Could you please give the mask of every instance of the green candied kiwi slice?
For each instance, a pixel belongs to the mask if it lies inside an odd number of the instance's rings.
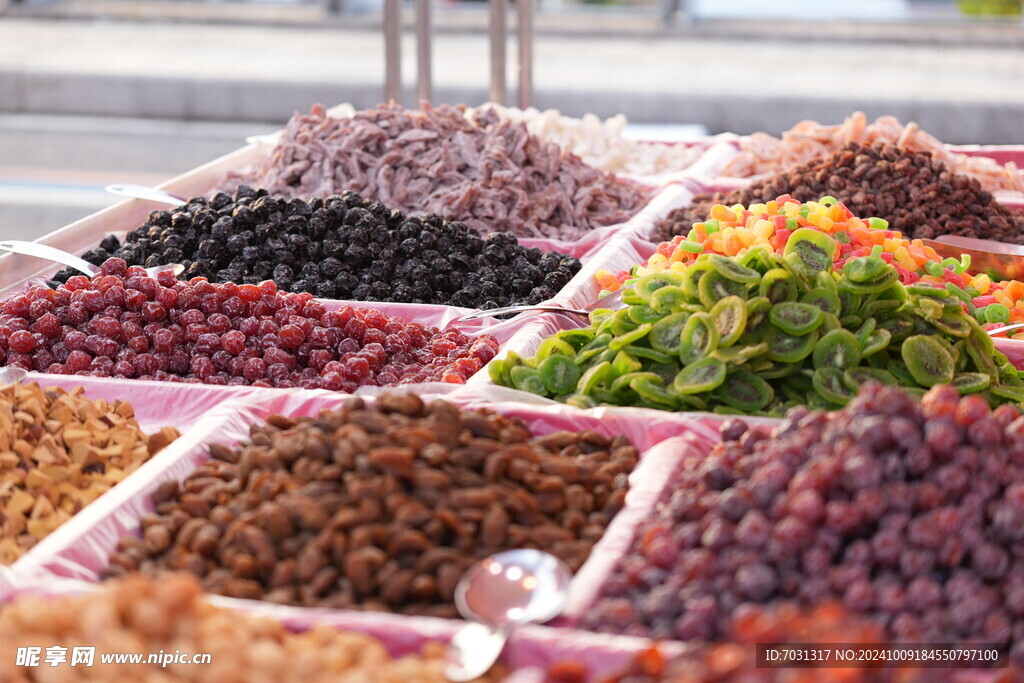
[[[650,300],[650,307],[657,311],[663,315],[678,308],[687,302],[687,294],[681,286],[673,285],[662,287],[653,293]],[[643,322],[653,322],[648,319]]]
[[[653,327],[651,323],[645,323],[634,329],[623,334],[617,336],[609,342],[609,348],[613,350],[619,350],[626,346],[642,339],[647,336]]]
[[[816,330],[824,318],[821,309],[809,303],[787,302],[781,302],[774,305],[771,309],[769,315],[770,322],[778,328],[789,334],[796,335],[804,335]]]
[[[797,273],[808,279],[814,278],[818,272],[829,270],[832,266],[837,247],[836,241],[826,234],[815,229],[805,227],[797,229],[790,235],[783,253],[784,258],[789,266]]]
[[[855,335],[846,328],[829,332],[820,339],[813,351],[813,364],[815,369],[830,368],[840,371],[844,369],[856,366],[861,360],[861,347]]]
[[[755,246],[750,248],[741,256],[736,261],[741,265],[750,268],[762,273],[773,267],[770,258],[771,254],[763,247],[759,246]]]
[[[492,382],[499,385],[506,386],[511,386],[510,370],[511,366],[507,363],[505,359],[494,359],[488,365],[488,374]]]
[[[900,343],[912,334],[915,328],[913,320],[907,316],[898,314],[878,319],[877,330],[885,330],[889,332],[891,337],[891,343],[895,344]]]
[[[761,297],[766,297],[772,304],[795,300],[797,296],[797,284],[792,274],[783,268],[775,268],[766,272],[762,278],[759,287],[759,293]]]
[[[944,333],[954,337],[962,338],[966,338],[970,335],[971,329],[965,317],[961,315],[946,314],[938,319],[929,320],[931,324]]]
[[[842,373],[843,383],[851,392],[857,392],[861,385],[867,382],[872,381],[894,386],[899,384],[899,380],[889,372],[883,369],[870,367],[857,367],[847,369]]]
[[[610,319],[616,312],[615,310],[603,308],[593,310],[589,313],[588,318],[591,324],[596,326],[601,325]]]
[[[682,329],[680,336],[679,358],[684,364],[688,364],[707,356],[718,346],[718,334],[716,325],[708,313],[691,314]]]
[[[717,254],[712,254],[709,259],[712,266],[719,274],[732,281],[745,284],[752,284],[759,281],[761,277],[760,272],[742,265],[735,260],[731,258]]]
[[[920,296],[937,298],[941,299],[945,299],[949,294],[944,287],[939,287],[926,282],[918,282],[912,283],[904,286],[909,296]]]
[[[834,293],[838,293],[838,281],[840,276],[833,270],[825,270],[818,273],[814,280],[814,288],[825,289]]]
[[[815,370],[812,379],[813,387],[819,396],[832,403],[845,406],[855,395],[844,383],[843,371],[830,367],[820,367]]]
[[[916,380],[906,367],[904,363],[900,360],[895,358],[890,358],[885,369],[898,379],[901,386],[916,386]]]
[[[864,320],[860,315],[848,314],[839,319],[841,326],[847,328],[858,328],[863,324]]]
[[[660,377],[637,377],[630,382],[629,387],[648,404],[652,407],[675,410],[681,405],[680,397],[666,388]]]
[[[577,362],[582,363],[587,361],[594,357],[599,355],[604,351],[608,349],[608,345],[614,337],[612,334],[608,333],[598,335],[581,349],[577,357]]]
[[[767,343],[762,342],[757,344],[740,346],[732,346],[724,349],[719,348],[712,352],[710,357],[718,359],[733,365],[741,365],[746,363],[750,360],[765,354],[767,351]]]
[[[766,297],[756,297],[746,301],[747,315],[746,324],[744,328],[744,332],[739,341],[743,343],[755,343],[760,341],[767,329],[769,312],[772,306],[771,301]]]
[[[955,370],[957,373],[966,372],[969,364],[972,360],[966,349],[966,345],[967,343],[965,339],[961,339],[952,345],[955,353],[956,361],[956,366]]]
[[[616,378],[610,385],[610,391],[613,393],[618,393],[629,387],[631,381],[641,377],[646,377],[661,380],[659,376],[653,373],[645,372],[630,372]]]
[[[811,305],[815,307],[824,313],[830,313],[834,315],[839,315],[842,311],[839,296],[835,290],[823,287],[817,287],[809,291],[800,298],[801,303]]]
[[[620,376],[626,374],[640,371],[642,368],[642,363],[622,350],[619,350],[612,361],[612,372],[614,376]]]
[[[989,388],[991,384],[991,379],[987,374],[978,372],[963,372],[955,375],[951,383],[958,391],[962,395],[979,392]]]
[[[876,319],[871,317],[867,317],[860,326],[855,333],[859,344],[863,347],[872,333],[876,330],[877,323]]]
[[[554,394],[567,394],[573,392],[576,388],[581,375],[580,369],[571,358],[563,355],[551,355],[541,362],[537,370],[538,375],[548,391]]]
[[[577,391],[582,394],[589,395],[593,393],[600,385],[612,378],[611,362],[604,361],[589,368],[581,377],[577,385]]]
[[[537,370],[526,366],[516,366],[509,371],[513,386],[517,389],[540,395],[545,396],[549,393]]]
[[[908,370],[918,385],[925,387],[931,387],[940,384],[950,383],[954,377],[955,361],[952,355],[936,337],[927,335],[913,335],[904,340],[901,346],[901,356]]]
[[[659,376],[667,383],[671,383],[680,368],[680,363],[676,357],[671,362],[661,363],[649,360],[645,360],[643,364],[643,371],[653,373]]]
[[[737,281],[731,280],[713,270],[704,275],[698,285],[698,296],[701,303],[708,309],[712,308],[716,302],[728,296],[737,295],[746,298],[748,285]]]
[[[797,363],[810,355],[818,338],[817,332],[812,332],[806,335],[798,336],[789,334],[772,325],[764,339],[768,346],[766,355],[770,360],[785,363]]]
[[[897,281],[884,291],[878,294],[878,298],[881,300],[892,300],[902,302],[907,302],[909,299],[909,295],[906,288],[902,282]]]
[[[655,291],[663,287],[670,286],[681,286],[683,283],[683,277],[671,270],[666,270],[642,277],[634,284],[635,293],[646,302],[650,302],[652,296]]]
[[[560,340],[568,344],[578,352],[582,349],[596,337],[596,330],[593,328],[576,329],[564,330],[556,333],[554,336]]]
[[[922,317],[929,320],[929,322],[940,319],[945,312],[941,303],[933,298],[922,297],[917,299],[913,307],[919,314]]]
[[[883,329],[872,331],[865,340],[861,349],[861,357],[864,358],[870,357],[887,348],[890,344],[892,337],[890,331]]]
[[[636,291],[632,287],[621,290],[623,291],[621,299],[623,304],[628,305],[638,305],[645,304],[646,300],[642,297],[638,295]]]
[[[747,308],[743,298],[733,295],[721,299],[710,308],[709,314],[713,320],[718,332],[718,348],[728,347],[735,343],[741,336],[746,328],[747,318]]]
[[[686,366],[677,374],[673,381],[673,387],[676,392],[683,395],[705,393],[713,390],[721,385],[726,380],[727,366],[723,361],[713,358],[704,358]]]
[[[881,293],[898,281],[899,277],[898,271],[894,268],[887,265],[886,270],[876,277],[870,280],[862,282],[856,282],[850,279],[844,274],[839,283],[839,288],[860,294],[870,294]]]
[[[617,337],[624,335],[638,328],[638,324],[629,317],[629,308],[617,311],[607,322],[608,326],[607,330]]]
[[[989,375],[994,382],[999,380],[999,370],[993,358],[995,351],[994,343],[991,338],[981,327],[977,322],[971,319],[966,319],[972,330],[966,340],[965,348],[974,364],[974,369]]]
[[[1024,402],[1024,387],[1020,387],[997,384],[991,384],[987,390],[995,396],[1013,401],[1019,403]]]
[[[885,272],[888,266],[882,258],[874,256],[863,256],[850,259],[845,263],[842,269],[842,274],[846,276],[850,281],[857,283],[869,282]]]
[[[723,403],[732,408],[747,412],[760,411],[769,405],[775,397],[775,393],[771,386],[757,375],[744,370],[733,370],[715,392],[715,397]]]
[[[839,298],[841,306],[841,313],[836,315],[841,317],[841,315],[856,314],[862,306],[863,296],[845,289],[837,289],[837,295]]]
[[[777,379],[787,377],[797,372],[800,366],[795,363],[789,363],[783,362],[773,363],[766,358],[770,365],[761,369],[758,365],[750,364],[750,371],[756,371],[759,376],[765,379]]]
[[[651,306],[646,304],[632,305],[625,309],[630,320],[638,325],[649,323],[653,323],[663,318],[664,314],[657,311]]]
[[[824,332],[829,332],[829,331],[842,328],[841,322],[837,316],[831,313],[823,312],[822,317],[822,323],[820,329]]]
[[[589,409],[597,407],[598,403],[594,399],[589,396],[577,393],[574,393],[565,399],[565,404],[582,409]]]
[[[1024,381],[1021,380],[1020,374],[1011,363],[1005,363],[999,367],[999,383],[1004,385],[1017,386],[1024,386]]]
[[[574,357],[577,351],[568,343],[554,335],[544,340],[538,348],[534,357],[535,361],[539,362],[553,355],[558,355]]]
[[[679,353],[681,338],[681,334],[688,321],[698,314],[676,313],[667,316],[653,325],[648,337],[648,342],[654,350],[661,352],[674,355]]]
[[[687,296],[691,299],[699,299],[699,283],[707,273],[715,271],[713,267],[707,260],[693,262],[682,274],[683,281],[682,286]]]
[[[897,310],[903,306],[905,302],[892,299],[879,299],[866,304],[862,308],[861,313],[866,317],[870,318],[874,317],[878,317],[893,311]]]
[[[677,350],[672,352],[671,354],[645,347],[636,345],[628,345],[621,350],[636,358],[648,359],[660,363],[668,363],[676,360],[675,354]],[[650,341],[655,333],[654,327],[648,336],[648,341]],[[680,324],[680,332],[682,325]]]

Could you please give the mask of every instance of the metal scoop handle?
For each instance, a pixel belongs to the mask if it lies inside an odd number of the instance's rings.
[[[33,242],[14,240],[0,241],[0,249],[21,254],[45,259],[56,262],[75,269],[91,277],[97,274],[98,268],[85,260],[56,248]]]
[[[187,204],[187,201],[177,196],[163,190],[149,186],[134,184],[113,184],[105,187],[106,192],[116,195],[162,203],[174,206],[181,206]]]

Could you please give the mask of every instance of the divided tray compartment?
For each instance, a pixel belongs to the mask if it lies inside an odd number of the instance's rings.
[[[182,480],[209,457],[208,442],[234,444],[248,438],[249,426],[272,414],[311,415],[339,404],[345,396],[323,391],[262,391],[212,407],[175,442],[102,497],[83,510],[34,547],[14,565],[0,573],[0,601],[24,592],[79,592],[94,589],[98,575],[121,536],[139,533],[139,518],[152,510],[151,494],[160,483],[169,479]],[[537,436],[561,429],[598,431],[607,435],[625,434],[642,453],[630,479],[630,489],[626,501],[573,580],[568,616],[560,621],[570,623],[596,596],[600,583],[631,544],[636,525],[646,518],[676,476],[685,457],[700,457],[717,438],[713,425],[674,414],[626,409],[585,411],[562,405],[540,406],[492,399],[490,394],[461,387],[447,394],[430,393],[424,386],[423,400],[442,398],[465,408],[488,408],[503,415],[521,418]],[[371,634],[383,639],[396,656],[417,650],[426,639],[446,641],[463,622],[439,618],[277,605],[260,601],[211,596],[212,601],[240,611],[276,618],[298,631],[320,622]],[[641,639],[621,639],[564,628],[527,627],[517,632],[507,654],[509,663],[517,667],[546,667],[558,661],[581,658],[601,670],[625,666],[633,655],[650,645]]]

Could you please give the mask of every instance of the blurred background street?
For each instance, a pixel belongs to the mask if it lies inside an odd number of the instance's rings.
[[[383,99],[384,47],[379,3],[368,0],[313,2],[143,2],[128,0],[0,0],[0,237],[34,238],[115,201],[101,190],[111,182],[157,183],[243,145],[246,136],[274,131],[296,110],[306,110],[315,102],[372,107]],[[537,9],[534,66],[535,105],[572,115],[624,113],[633,123],[696,124],[711,132],[779,132],[806,118],[833,123],[856,110],[913,120],[945,142],[1002,144],[1023,142],[1024,89],[1007,85],[1024,83],[1024,33],[1018,16],[978,16],[971,12],[992,9],[981,2],[879,0],[766,3],[684,0],[675,15],[669,2],[581,3],[543,0]],[[478,104],[486,100],[489,73],[486,2],[435,3],[434,102]],[[404,105],[414,105],[415,43],[409,8],[403,46]],[[514,38],[509,45],[510,98],[514,104]],[[757,19],[770,6],[772,16]]]

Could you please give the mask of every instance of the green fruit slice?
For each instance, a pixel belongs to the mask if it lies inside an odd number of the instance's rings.
[[[829,367],[821,367],[816,369],[812,377],[813,388],[821,397],[830,402],[840,405],[845,405],[856,395],[844,384],[843,371]]]
[[[991,383],[991,379],[987,374],[978,372],[965,372],[955,375],[951,383],[958,391],[962,395],[982,391],[988,388]]]
[[[862,349],[863,348],[871,334],[875,331],[877,323],[876,318],[868,317],[856,331],[855,335]]]
[[[966,319],[963,315],[946,314],[938,319],[929,322],[941,331],[951,336],[961,338],[967,338],[970,334],[971,328]]]
[[[908,370],[918,384],[925,387],[930,387],[951,382],[954,374],[955,361],[951,354],[936,337],[925,335],[913,335],[904,340],[901,346],[901,356]]]
[[[889,371],[892,375],[896,377],[900,385],[904,387],[916,385],[916,381],[903,362],[892,357],[887,364],[885,369]]]
[[[687,296],[682,286],[665,286],[655,291],[652,295],[650,301],[650,305],[654,310],[659,312],[663,315],[674,310],[686,302]],[[653,322],[648,319],[643,322]]]
[[[940,287],[926,282],[916,282],[905,286],[907,293],[912,296],[921,296],[938,298],[943,299],[947,297],[948,293],[944,287]]]
[[[883,274],[888,266],[882,258],[874,256],[865,256],[849,259],[843,267],[842,272],[847,278],[853,282],[858,283],[868,282]]]
[[[598,355],[607,349],[609,344],[614,337],[609,333],[598,335],[581,349],[577,357],[577,362],[582,363]]]
[[[841,306],[841,313],[835,314],[838,316],[853,314],[857,313],[862,304],[863,297],[860,295],[845,289],[838,289],[837,294],[839,298]]]
[[[699,283],[707,273],[715,271],[707,260],[703,261],[698,261],[688,266],[682,275],[683,279],[683,287],[684,291],[689,298],[694,300],[699,298]]]
[[[840,370],[855,366],[859,363],[861,356],[861,347],[855,335],[847,330],[842,329],[831,331],[822,337],[814,349],[813,354],[813,364],[816,369],[828,368]]]
[[[642,368],[642,363],[638,360],[632,357],[624,351],[619,350],[612,361],[612,374],[617,377],[626,374],[640,371]]]
[[[701,303],[708,309],[712,308],[716,302],[733,295],[741,295],[745,298],[747,291],[747,285],[727,278],[713,269],[702,277],[698,285],[698,296]]]
[[[709,314],[714,321],[718,334],[718,347],[722,348],[730,346],[738,340],[745,330],[747,319],[747,306],[741,297],[733,295],[720,300],[711,307]]]
[[[739,346],[733,346],[724,349],[720,348],[711,353],[711,357],[733,365],[742,365],[752,359],[767,353],[767,343],[763,342],[758,344]]]
[[[783,331],[793,335],[804,335],[816,329],[821,324],[823,317],[821,309],[809,303],[781,302],[774,305],[770,310],[769,317],[771,323]]]
[[[535,360],[540,361],[545,359],[553,355],[558,355],[574,357],[577,351],[568,343],[555,336],[551,336],[544,340],[539,346],[535,355]]]
[[[679,396],[665,388],[660,377],[654,377],[641,377],[635,378],[630,382],[629,387],[645,402],[654,408],[676,410],[682,404]]]
[[[546,387],[537,370],[526,366],[518,366],[511,369],[510,374],[513,386],[517,389],[544,396],[548,393]]]
[[[999,375],[999,370],[993,358],[995,351],[994,342],[975,321],[968,319],[968,324],[971,328],[971,332],[967,338],[965,347],[967,352],[974,364],[974,369],[989,375],[992,380],[998,381]]]
[[[855,282],[844,275],[841,279],[839,285],[840,289],[845,289],[854,293],[863,294],[871,294],[883,292],[899,280],[898,271],[894,268],[887,265],[886,270],[876,277],[870,280],[862,282]]]
[[[660,272],[645,276],[639,279],[634,285],[635,293],[646,302],[650,302],[653,293],[658,289],[668,286],[681,286],[683,283],[683,277],[675,272],[670,270],[666,270]]]
[[[609,388],[612,393],[618,393],[629,387],[631,382],[635,379],[646,377],[646,378],[661,381],[661,379],[657,374],[646,372],[631,372],[622,375],[613,380]]]
[[[677,313],[665,317],[653,325],[648,337],[648,342],[652,348],[658,351],[674,355],[679,352],[681,334],[688,320],[697,314]]]
[[[904,302],[892,299],[878,299],[863,306],[861,311],[864,316],[869,318],[874,317],[878,317],[901,308],[904,304]]]
[[[1019,403],[1024,402],[1024,387],[1018,387],[996,384],[991,384],[987,390],[993,395]]]
[[[581,375],[579,368],[571,358],[563,355],[551,355],[540,363],[537,372],[548,391],[554,394],[567,394],[575,390]]]
[[[562,341],[567,343],[577,351],[583,348],[596,337],[594,328],[583,328],[581,329],[563,330],[554,335]]]
[[[894,344],[900,343],[912,334],[915,328],[913,321],[909,318],[903,315],[895,315],[878,319],[877,330],[885,330],[889,332],[891,336],[891,342]]]
[[[488,374],[491,380],[496,384],[504,386],[511,386],[511,379],[510,374],[511,366],[503,359],[494,359],[488,365]]]
[[[630,320],[638,325],[657,322],[663,318],[665,314],[655,310],[652,306],[645,304],[633,305],[625,309]]]
[[[719,387],[726,380],[726,364],[720,360],[713,358],[705,358],[687,365],[674,378],[673,387],[677,393],[686,395],[704,393]]]
[[[838,288],[838,281],[839,277],[834,270],[824,270],[826,271],[819,272],[815,278],[814,282],[815,288],[823,289],[837,294]]]
[[[815,307],[823,312],[838,315],[841,313],[841,306],[839,297],[836,290],[820,287],[808,291],[801,299],[801,302]]]
[[[710,265],[721,275],[730,280],[740,283],[747,284],[751,284],[759,281],[761,276],[757,271],[739,264],[733,259],[717,254],[712,254],[709,259]]]
[[[621,350],[636,358],[642,358],[651,360],[660,363],[667,363],[671,362],[675,359],[678,349],[674,350],[671,354],[641,346],[633,345],[627,346]],[[652,341],[656,329],[652,328],[651,332],[648,336],[648,342]],[[679,329],[681,330],[683,323],[680,323]],[[676,334],[677,340],[679,335]],[[653,327],[657,328],[657,324]]]
[[[756,371],[759,376],[765,379],[776,379],[786,377],[791,375],[798,371],[800,366],[794,363],[772,363],[768,361],[771,364],[767,367],[761,368],[753,364],[749,367],[751,371]]]
[[[590,409],[595,407],[598,405],[596,401],[589,396],[577,393],[574,393],[566,398],[565,403],[571,406],[582,409]]]
[[[796,272],[806,279],[813,279],[818,272],[825,271],[832,268],[837,247],[836,241],[826,234],[815,229],[809,228],[799,228],[790,235],[783,253],[786,263]]]
[[[941,303],[934,299],[922,297],[916,300],[914,307],[921,316],[931,321],[937,320],[941,318],[945,312]]]
[[[679,356],[684,364],[689,364],[695,361],[708,356],[718,345],[718,334],[716,325],[708,313],[691,314],[682,330],[680,336]]]
[[[606,361],[597,364],[588,369],[581,377],[578,383],[577,389],[579,393],[587,395],[592,394],[597,388],[601,384],[611,379],[612,375],[611,363]]]
[[[765,337],[765,341],[768,345],[767,356],[770,360],[786,363],[796,363],[810,355],[818,338],[817,332],[813,332],[800,336],[792,335],[772,326]]]
[[[756,297],[746,301],[747,315],[747,319],[743,334],[740,341],[744,343],[757,343],[762,339],[766,331],[769,322],[768,316],[772,306],[770,300],[766,297]]]
[[[748,249],[737,261],[741,265],[755,270],[762,274],[772,267],[770,257],[770,253],[764,248],[760,246],[755,246]]]
[[[820,329],[822,333],[825,333],[832,330],[842,328],[842,324],[837,316],[831,313],[823,312],[822,317],[822,323]]]
[[[890,332],[884,329],[879,329],[872,332],[863,343],[861,350],[861,357],[864,358],[871,356],[887,348],[890,344],[892,338]]]
[[[772,304],[795,300],[797,296],[797,285],[793,275],[783,268],[774,268],[765,273],[760,282],[759,293],[761,297],[766,297]]]
[[[736,370],[729,374],[715,393],[716,398],[730,407],[746,412],[750,412],[763,410],[774,398],[775,394],[771,386],[757,375],[744,370]]]
[[[649,322],[640,326],[633,330],[615,337],[609,344],[609,348],[613,350],[619,350],[627,345],[640,340],[647,336],[653,327]]]
[[[898,385],[898,379],[890,373],[883,369],[870,367],[857,367],[846,369],[842,374],[844,385],[852,392],[856,393],[862,384],[871,381],[879,382],[889,385]]]

